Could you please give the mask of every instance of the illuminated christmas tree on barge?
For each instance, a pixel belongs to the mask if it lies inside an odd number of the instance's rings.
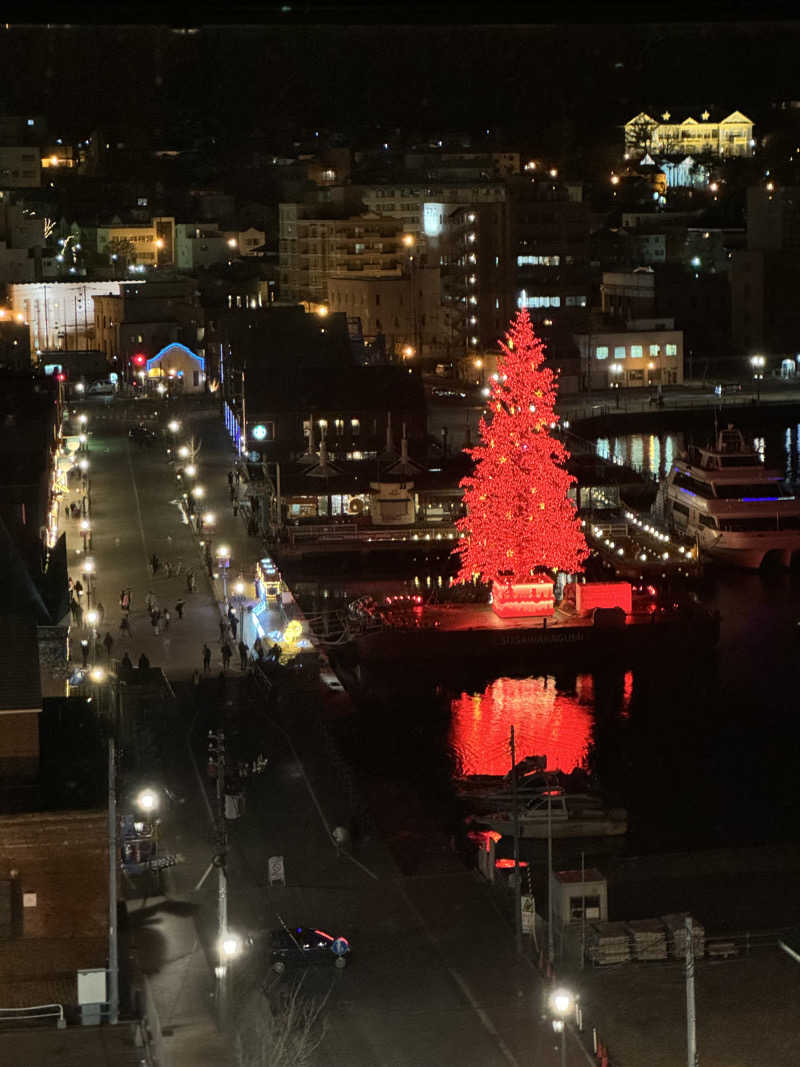
[[[479,428],[481,443],[468,451],[475,461],[475,470],[461,481],[467,514],[456,523],[463,536],[455,551],[460,557],[459,581],[465,582],[477,578],[492,585],[492,603],[499,617],[551,616],[554,609],[553,583],[556,572],[578,573],[589,552],[569,489],[576,479],[563,467],[570,455],[562,441],[552,435],[558,421],[555,406],[558,386],[556,373],[544,365],[544,345],[536,335],[526,310],[519,311],[500,346],[502,353],[495,376],[490,380],[489,417],[482,417]]]

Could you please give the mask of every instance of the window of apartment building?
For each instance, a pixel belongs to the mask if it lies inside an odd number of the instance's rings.
[[[567,296],[565,299],[565,305],[575,307],[587,307],[587,298],[584,296]]]
[[[623,345],[619,346],[614,346],[614,359],[626,359],[626,346]]]
[[[544,266],[560,266],[560,256],[556,255],[549,256],[533,255],[517,255],[517,266],[531,265]]]
[[[344,420],[340,418],[336,418],[334,421],[334,426],[335,434],[341,436],[344,432]]]
[[[609,354],[609,350],[608,346],[596,346],[595,351],[595,355],[596,359],[601,360],[607,359]]]
[[[544,295],[530,296],[523,291],[517,301],[519,308],[548,308],[552,307],[557,308],[561,306],[561,298],[558,296],[548,296]]]
[[[352,418],[351,421],[351,431],[354,436],[360,435],[360,420],[357,418]]]
[[[631,345],[630,354],[632,358],[643,358],[643,345]]]
[[[356,254],[362,254],[365,250],[365,244],[360,242],[356,242],[354,248]]]
[[[659,356],[660,352],[660,345],[656,344],[651,344],[649,347],[649,354],[651,357],[655,357]]]
[[[669,356],[677,356],[677,345],[668,343],[665,347],[666,355]]]

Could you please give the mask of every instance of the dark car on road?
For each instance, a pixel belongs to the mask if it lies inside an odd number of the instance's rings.
[[[270,942],[270,958],[272,969],[279,974],[289,966],[317,963],[330,963],[339,968],[344,968],[350,960],[350,945],[346,938],[333,936],[319,929],[306,927],[284,928],[271,931]]]

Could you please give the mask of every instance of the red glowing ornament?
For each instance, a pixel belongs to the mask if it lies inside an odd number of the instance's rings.
[[[574,478],[563,468],[569,454],[562,442],[549,433],[558,420],[554,410],[557,391],[556,373],[544,366],[543,343],[536,337],[528,313],[522,309],[509,326],[497,371],[490,383],[490,421],[482,417],[479,428],[481,443],[468,451],[475,461],[474,473],[461,480],[467,514],[456,525],[466,535],[455,549],[462,560],[457,581],[469,581],[475,576],[493,584],[494,609],[503,616],[553,613],[551,573],[560,570],[570,573],[580,571],[588,551],[574,504],[567,495]]]

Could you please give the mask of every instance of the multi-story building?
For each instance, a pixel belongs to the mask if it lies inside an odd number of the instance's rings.
[[[101,282],[57,282],[13,284],[8,286],[8,295],[14,319],[29,325],[31,349],[33,353],[70,349],[89,349],[94,347],[95,323],[93,297],[108,293],[118,293],[126,283],[105,281]]]
[[[158,267],[172,266],[175,262],[175,220],[171,217],[157,217],[146,223],[124,223],[118,219],[92,230],[86,229],[87,240],[91,239],[97,254],[104,257],[116,257],[127,260],[129,266]]]
[[[587,389],[595,389],[673,385],[682,383],[684,358],[682,331],[674,329],[674,320],[641,319],[629,321],[626,329],[602,329],[576,335],[581,361],[581,375]]]
[[[181,278],[173,280],[151,280],[125,285],[116,293],[108,290],[94,297],[94,315],[96,326],[95,348],[104,352],[108,361],[116,364],[118,371],[128,374],[133,356],[143,355],[149,360],[169,344],[176,341],[201,357],[204,353],[204,318],[194,280]]]
[[[251,227],[243,231],[221,229],[214,223],[178,223],[175,228],[175,265],[178,270],[194,271],[217,263],[231,262],[233,259],[255,255],[257,250],[264,246],[266,238],[265,232]]]
[[[747,249],[734,252],[731,264],[731,326],[734,349],[741,354],[796,355],[800,333],[800,310],[796,296],[800,282],[800,187],[779,186],[771,180],[747,190]]]
[[[327,299],[328,278],[332,275],[347,272],[361,272],[374,276],[399,275],[401,269],[402,229],[397,220],[369,213],[353,216],[339,217],[314,205],[282,203],[279,207],[280,286],[282,299],[322,302]]]
[[[712,116],[707,109],[700,114],[700,121],[690,116],[677,123],[669,111],[663,112],[659,120],[642,111],[624,125],[626,157],[635,158],[648,154],[683,155],[690,153],[697,155],[703,153],[717,157],[752,156],[755,145],[753,134],[753,122],[739,111],[735,111],[722,118]]]
[[[33,146],[9,146],[0,148],[0,189],[23,188],[39,188],[41,184],[41,166],[39,149]]]
[[[395,277],[362,275],[356,273],[331,275],[328,281],[328,303],[332,311],[345,313],[349,320],[358,319],[362,336],[366,344],[390,357],[407,358],[434,356],[440,354],[445,346],[441,309],[440,268],[411,265],[402,276]]]
[[[453,345],[464,353],[493,350],[508,321],[520,308],[527,308],[550,350],[560,361],[575,354],[571,335],[587,324],[590,301],[589,255],[589,215],[586,207],[572,190],[553,180],[534,181],[527,176],[510,179],[503,186],[505,197],[494,204],[476,204],[454,210],[448,218],[448,248],[445,261],[443,289]]]

